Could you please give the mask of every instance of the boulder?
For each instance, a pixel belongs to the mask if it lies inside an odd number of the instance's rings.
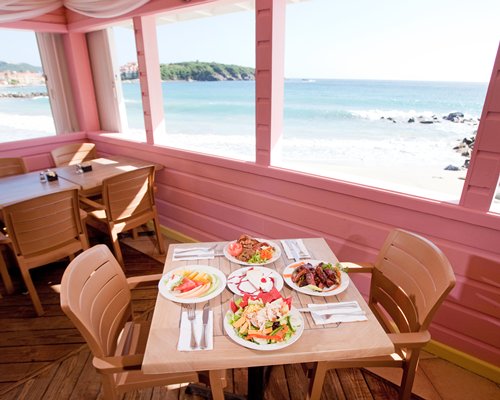
[[[450,166],[449,164],[446,168],[445,166],[445,170],[454,171],[459,171],[460,169],[459,167],[455,166],[450,164]]]

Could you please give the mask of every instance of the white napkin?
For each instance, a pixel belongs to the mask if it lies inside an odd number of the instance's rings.
[[[194,327],[195,337],[199,348],[191,349],[190,345],[191,339],[191,322],[188,318],[187,311],[183,311],[180,326],[180,331],[177,349],[180,351],[194,351],[201,350],[199,346],[201,342],[201,337],[203,329],[202,316],[203,311],[198,309],[195,313]],[[206,340],[207,348],[203,350],[213,350],[213,311],[210,309],[208,322],[206,326]]]
[[[365,321],[368,319],[357,302],[351,302],[325,303],[323,304],[308,304],[308,309],[313,310],[317,310],[317,312],[311,312],[311,315],[314,321],[317,325],[344,322],[350,322]],[[353,305],[353,307],[344,307],[347,305]]]
[[[172,261],[183,261],[203,259],[213,259],[215,254],[213,249],[208,251],[203,248],[196,248],[198,247],[193,248],[188,251],[185,247],[181,247],[176,249],[175,247],[173,256]]]
[[[306,258],[304,259],[310,258],[310,255],[302,240],[303,239],[291,239],[289,240],[294,240],[296,244],[297,244],[301,251],[300,256],[300,258]],[[283,247],[287,257],[290,259],[294,259],[294,258],[286,240],[281,240]]]

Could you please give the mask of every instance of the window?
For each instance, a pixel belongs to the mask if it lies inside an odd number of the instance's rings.
[[[189,11],[172,13],[159,16],[157,26],[158,46],[162,77],[165,125],[166,132],[155,136],[155,143],[173,147],[251,161],[255,160],[255,82],[253,76],[255,64],[255,21],[253,1],[237,2],[221,1],[201,7],[189,7]],[[241,9],[240,4],[245,2],[245,7]]]
[[[314,0],[288,5],[286,26],[284,131],[279,165],[311,173],[427,197],[458,202],[463,185],[469,154],[457,148],[465,137],[469,141],[477,130],[497,46],[497,21],[471,6],[461,7],[452,15],[435,3],[421,4],[410,13],[407,4],[393,1],[383,7],[367,1],[350,3]],[[480,13],[480,27],[469,23]]]
[[[43,70],[35,34],[34,32],[28,31],[0,29],[1,54],[0,59],[0,142],[12,141],[54,135],[56,131]]]

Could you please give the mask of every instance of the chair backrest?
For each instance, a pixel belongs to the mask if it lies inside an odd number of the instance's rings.
[[[24,161],[21,157],[15,157],[13,158],[0,158],[0,177],[10,176],[13,175],[22,174],[27,172]]]
[[[40,259],[46,255],[50,258],[57,257],[62,258],[81,249],[88,248],[88,242],[84,232],[79,210],[78,192],[77,188],[49,194],[3,207],[4,222],[15,252],[17,256],[26,258],[33,257]]]
[[[59,147],[51,151],[51,154],[56,167],[62,166],[73,165],[77,164],[97,158],[95,144],[91,143],[71,143],[66,145]]]
[[[104,180],[102,193],[104,205],[106,206],[108,220],[117,223],[146,214],[150,214],[155,206],[154,193],[154,166],[149,166],[126,172]]]
[[[131,315],[131,294],[123,270],[106,245],[99,244],[85,251],[76,257],[69,265],[63,275],[60,288],[60,298],[62,310],[74,324],[86,340],[95,357],[100,357],[110,356],[114,354],[118,337],[128,319]]]
[[[395,228],[388,236],[378,255],[371,284],[370,297],[370,305],[374,308],[381,306],[387,314],[380,312],[375,313],[382,324],[390,331],[394,330],[390,321],[383,316],[388,314],[400,332],[414,332],[427,329],[434,314],[442,302],[455,285],[455,276],[452,268],[448,260],[441,250],[430,241],[416,234]]]

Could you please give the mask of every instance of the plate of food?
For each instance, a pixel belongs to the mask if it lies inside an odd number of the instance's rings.
[[[255,267],[243,267],[231,273],[227,278],[227,287],[234,293],[241,296],[245,294],[253,295],[257,295],[260,293],[270,292],[274,288],[279,291],[282,289],[284,282],[280,274],[270,268],[257,266]]]
[[[192,265],[175,269],[169,272],[162,277],[158,285],[160,294],[166,298],[175,302],[188,304],[193,303],[203,302],[213,298],[220,294],[224,289],[226,285],[226,277],[221,271],[211,266],[196,265]]]
[[[319,260],[303,260],[305,261],[296,262],[289,265],[283,270],[283,276],[286,283],[293,289],[306,294],[314,296],[320,296],[324,297],[336,295],[342,292],[348,287],[350,280],[348,274],[344,272],[340,263],[330,263]]]
[[[263,239],[253,238],[248,235],[242,235],[238,240],[228,243],[223,250],[224,255],[229,261],[243,265],[265,265],[273,262],[280,258],[281,254],[280,247],[274,242]]]
[[[283,298],[275,288],[271,292],[255,296],[246,295],[231,304],[231,308],[226,314],[224,320],[224,328],[229,337],[237,343],[250,349],[266,351],[277,350],[289,346],[299,339],[304,330],[304,320],[298,311],[291,307],[291,298]]]

